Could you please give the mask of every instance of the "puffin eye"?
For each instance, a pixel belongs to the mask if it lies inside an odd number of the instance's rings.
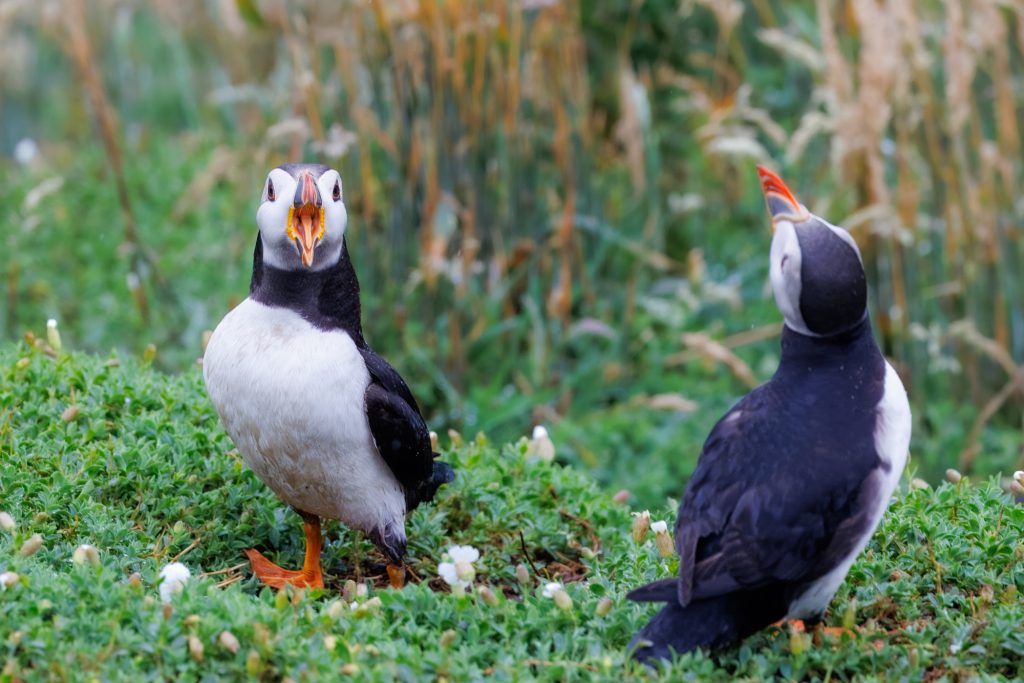
[[[337,202],[341,200],[341,192],[340,181],[337,179],[333,189],[333,200]]]
[[[270,201],[276,201],[276,195],[274,187],[272,180],[268,179],[267,190],[267,199]]]

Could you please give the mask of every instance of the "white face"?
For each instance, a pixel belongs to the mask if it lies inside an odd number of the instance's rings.
[[[802,286],[801,275],[802,254],[793,224],[787,220],[776,221],[770,252],[770,278],[777,306],[783,315],[786,325],[802,334],[814,336],[807,327],[800,312],[799,303]]]
[[[295,194],[305,180],[302,176],[308,172],[302,171],[298,180],[281,168],[271,170],[264,184],[262,197],[256,216],[263,244],[263,258],[265,263],[280,269],[293,270],[307,269],[320,270],[334,265],[340,256],[347,220],[347,212],[342,198],[340,174],[331,168],[323,173],[318,178],[309,177],[309,181],[319,194],[322,211],[311,203],[301,207],[294,207]]]
[[[785,320],[785,324],[795,331],[808,336],[821,336],[809,330],[804,320],[800,307],[802,285],[801,270],[803,255],[794,224],[786,219],[774,220],[774,232],[770,253],[770,278],[776,303]],[[845,230],[829,223],[823,219],[808,213],[809,219],[800,225],[818,221],[809,229],[830,230],[853,248],[858,257],[862,260],[859,250],[851,235]]]

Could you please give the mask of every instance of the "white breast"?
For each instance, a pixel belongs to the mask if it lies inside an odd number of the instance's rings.
[[[303,511],[338,520],[365,531],[382,528],[386,522],[402,524],[406,505],[401,487],[375,447],[365,412],[364,395],[370,378],[361,354],[345,331],[321,331],[287,308],[270,308],[247,298],[221,321],[209,341],[202,366],[207,389],[227,431],[248,465],[285,502]]]
[[[862,539],[840,565],[814,583],[791,604],[787,619],[815,618],[823,613],[846,576],[850,568],[875,531],[891,499],[906,464],[911,433],[911,414],[906,392],[896,371],[886,362],[886,373],[883,396],[877,407],[874,441],[877,453],[884,463],[889,465],[888,472],[880,467],[873,475],[879,478],[877,489],[878,495],[874,502],[875,508],[868,527]]]

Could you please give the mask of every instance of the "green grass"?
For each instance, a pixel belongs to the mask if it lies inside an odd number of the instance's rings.
[[[528,458],[524,442],[497,447],[482,436],[458,446],[443,438],[444,457],[458,467],[458,479],[410,518],[410,568],[419,579],[400,592],[380,588],[380,559],[370,545],[329,523],[324,557],[329,587],[321,592],[278,594],[258,586],[241,564],[243,548],[256,546],[287,566],[300,563],[300,522],[244,467],[216,420],[196,370],[169,377],[134,359],[73,354],[54,358],[21,345],[0,349],[0,506],[19,522],[13,534],[0,531],[0,570],[17,572],[20,581],[0,593],[0,680],[212,680],[238,678],[316,680],[348,673],[365,680],[619,680],[652,678],[654,674],[628,660],[627,643],[653,609],[623,601],[628,588],[672,572],[675,564],[658,556],[651,538],[638,545],[630,538],[631,513],[577,469]],[[778,629],[768,629],[738,647],[713,655],[691,653],[661,675],[667,680],[762,680],[772,677],[811,680],[1015,679],[1023,676],[1024,511],[994,485],[963,483],[902,494],[834,601],[828,622],[837,624],[853,609],[860,633],[816,649]],[[499,597],[493,607],[474,595],[459,598],[442,589],[435,566],[452,543],[473,545],[481,551],[476,584],[490,586]],[[180,554],[196,576],[166,610],[158,599],[156,581],[159,568]],[[337,603],[344,580],[357,577],[353,557],[358,552],[373,604],[356,611]],[[545,580],[563,580],[574,605],[564,612],[539,592]],[[99,548],[100,566],[72,564],[72,551],[83,542]],[[17,551],[32,534],[42,535],[42,549],[26,558]],[[222,631],[230,631],[241,645],[236,653],[218,643]],[[654,517],[672,518],[674,500],[655,508]],[[518,564],[532,564],[525,586],[515,578]],[[610,597],[612,611],[598,617],[597,604]],[[201,660],[189,648],[201,645]],[[225,588],[216,583],[238,576]]]

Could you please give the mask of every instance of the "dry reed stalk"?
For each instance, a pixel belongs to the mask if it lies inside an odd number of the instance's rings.
[[[149,301],[141,284],[141,275],[147,268],[158,278],[155,259],[148,258],[140,239],[124,172],[120,147],[118,140],[115,114],[107,98],[101,75],[96,64],[91,43],[86,31],[86,17],[82,0],[70,0],[66,8],[64,27],[68,41],[59,41],[71,58],[84,84],[88,96],[91,102],[96,123],[114,177],[118,199],[124,225],[124,241],[131,259],[129,283],[135,282],[137,286],[131,287],[133,299],[143,320],[148,322],[150,315]]]

